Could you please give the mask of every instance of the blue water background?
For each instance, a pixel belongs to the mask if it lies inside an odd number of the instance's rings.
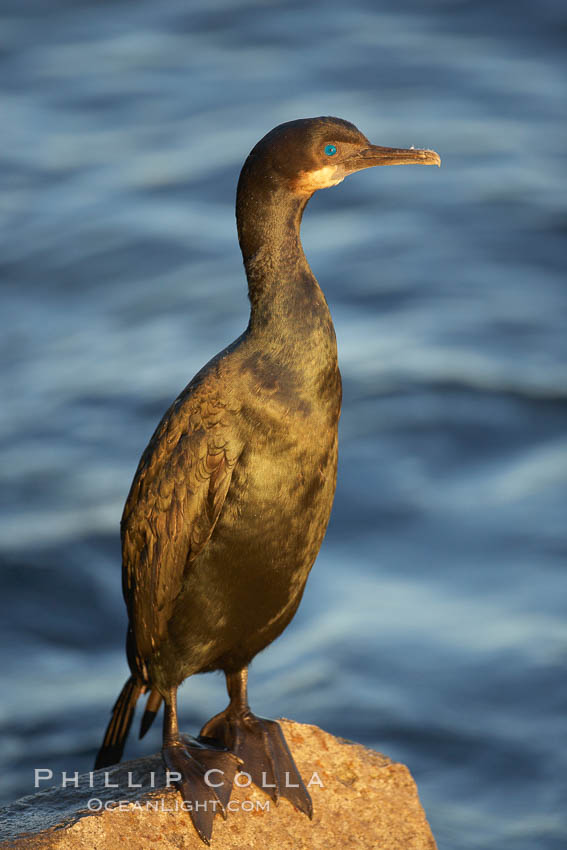
[[[345,391],[338,490],[330,527],[299,612],[286,634],[253,663],[251,702],[258,714],[290,716],[366,744],[410,765],[440,849],[549,850],[567,847],[566,661],[567,529],[566,35],[567,6],[559,0],[531,2],[233,2],[226,0],[31,3],[3,2],[0,26],[1,410],[0,430],[2,613],[1,619],[0,786],[4,802],[33,791],[33,767],[87,771],[127,671],[123,649],[125,614],[120,590],[119,517],[138,459],[163,410],[205,361],[241,332],[247,321],[246,287],[234,227],[233,200],[240,166],[249,149],[271,126],[297,117],[330,114],[350,119],[378,144],[435,148],[443,158],[442,169],[414,167],[368,170],[313,198],[302,225],[305,251],[330,303],[336,326]],[[183,727],[193,732],[226,702],[222,677],[211,675],[187,681],[180,694]],[[129,757],[158,749],[158,728],[144,742],[129,742]]]

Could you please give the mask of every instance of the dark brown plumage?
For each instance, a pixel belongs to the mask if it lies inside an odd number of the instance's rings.
[[[374,147],[352,124],[335,118],[297,120],[275,128],[256,145],[242,169],[237,194],[237,225],[249,287],[251,314],[246,332],[202,369],[167,411],[140,460],[122,517],[123,589],[129,616],[127,651],[131,674],[116,704],[96,765],[101,768],[120,759],[139,694],[150,693],[142,724],[145,733],[165,699],[163,758],[168,767],[181,773],[180,788],[186,800],[212,805],[190,814],[203,841],[209,842],[215,810],[225,811],[235,771],[241,766],[276,799],[284,795],[309,816],[312,804],[277,723],[253,716],[247,704],[246,680],[248,663],[283,631],[295,613],[327,527],[335,489],[337,462],[337,429],[342,397],[334,330],[327,304],[303,254],[299,232],[303,211],[314,190],[339,183],[347,174],[372,166],[407,162],[440,163],[434,152]],[[206,724],[198,740],[181,736],[177,730],[176,691],[180,683],[191,674],[221,669],[226,674],[230,706]],[[214,790],[206,783],[205,771],[212,766],[225,772],[225,785]]]

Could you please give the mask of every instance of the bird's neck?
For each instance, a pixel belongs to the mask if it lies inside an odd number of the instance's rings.
[[[247,276],[251,309],[250,329],[270,328],[270,332],[277,332],[278,325],[289,330],[291,324],[302,323],[310,317],[312,321],[315,314],[328,316],[328,307],[303,251],[300,236],[301,220],[308,198],[296,197],[284,189],[254,184],[250,187],[239,185],[237,200],[237,221],[239,240]]]
[[[246,338],[253,348],[261,350],[264,364],[277,364],[280,384],[282,375],[289,375],[286,385],[295,387],[294,394],[306,403],[318,398],[318,411],[327,412],[334,427],[338,420],[341,395],[335,332],[326,300],[305,258],[300,239],[300,223],[308,198],[299,198],[288,193],[254,184],[253,191],[244,191],[243,172],[237,197],[237,219],[239,239],[248,280],[251,312]]]

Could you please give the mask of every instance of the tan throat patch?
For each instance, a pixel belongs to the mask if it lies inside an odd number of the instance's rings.
[[[338,176],[338,170],[336,165],[328,165],[316,170],[310,171],[302,171],[293,182],[293,190],[299,194],[311,194],[317,190],[337,185],[344,179],[344,176]]]

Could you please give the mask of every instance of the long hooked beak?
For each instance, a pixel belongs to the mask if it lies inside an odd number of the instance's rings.
[[[404,149],[372,145],[368,148],[359,151],[345,162],[348,172],[353,172],[367,168],[377,166],[408,164],[441,165],[441,159],[435,151],[414,148]]]

